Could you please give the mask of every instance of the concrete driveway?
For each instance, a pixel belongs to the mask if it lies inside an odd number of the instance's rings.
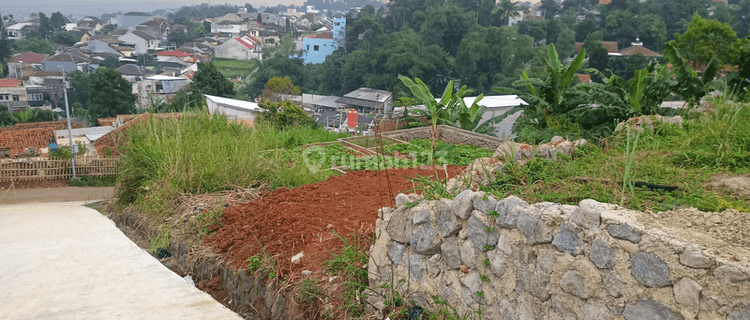
[[[127,238],[112,221],[95,210],[82,206],[84,202],[55,202],[0,205],[0,289],[0,318],[5,319],[241,319],[238,315],[216,301],[212,297],[189,284]]]

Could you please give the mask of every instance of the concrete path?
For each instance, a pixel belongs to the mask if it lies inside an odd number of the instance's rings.
[[[84,202],[59,202],[0,205],[0,319],[241,319],[238,315],[217,302],[209,295],[188,284],[182,278],[165,267],[149,254],[141,249],[121,232],[112,221],[95,210],[81,206]]]
[[[10,189],[0,190],[0,205],[7,204],[12,204],[32,202],[47,202],[70,201],[91,201],[111,198],[114,193],[114,187],[59,187],[57,188],[44,188],[22,189]]]

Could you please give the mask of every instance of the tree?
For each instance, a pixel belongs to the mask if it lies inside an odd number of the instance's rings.
[[[289,100],[281,102],[272,102],[268,100],[264,100],[259,103],[260,107],[267,111],[258,115],[258,120],[267,121],[280,128],[297,125],[302,126],[317,127],[317,122],[302,109]]]
[[[118,58],[113,56],[107,56],[100,64],[100,66],[114,69],[118,68],[122,65],[121,64]]]
[[[518,33],[524,35],[528,35],[532,37],[534,41],[540,41],[546,38],[547,32],[546,21],[530,20],[522,20],[518,25]]]
[[[58,32],[56,31],[64,30],[65,24],[66,24],[64,16],[59,11],[57,12],[52,13],[50,20],[50,25],[52,29],[53,32]]]
[[[492,11],[493,14],[500,13],[505,25],[509,25],[509,21],[511,17],[514,17],[518,15],[521,8],[514,3],[510,0],[502,0]]]
[[[108,35],[111,32],[117,29],[117,25],[115,24],[110,24],[103,26],[101,30],[100,30],[104,35]]]
[[[265,86],[263,93],[259,97],[259,101],[268,100],[271,102],[280,102],[290,100],[291,96],[300,95],[301,91],[299,87],[294,85],[289,77],[285,76],[286,77],[273,77],[269,79]]]
[[[208,33],[212,32],[211,26],[211,22],[209,21],[203,21],[203,26],[205,31]]]
[[[51,38],[51,41],[59,45],[69,47],[74,45],[79,39],[72,33],[66,30],[61,30],[54,33]]]
[[[538,10],[543,12],[543,15],[545,19],[549,19],[554,17],[558,12],[560,10],[560,6],[557,2],[556,0],[542,0],[541,5]]]
[[[697,15],[693,18],[684,34],[675,34],[675,40],[670,42],[679,52],[681,56],[690,61],[704,65],[707,65],[714,57],[718,59],[722,65],[732,65],[737,58],[750,41],[746,39],[738,39],[736,34],[728,24],[713,20],[706,20]]]
[[[571,56],[575,48],[575,32],[571,29],[566,27],[561,31],[559,35],[556,43],[555,43],[558,50],[559,55],[564,59]]]
[[[423,39],[428,43],[438,45],[450,54],[455,55],[461,40],[467,34],[474,23],[471,13],[465,12],[454,3],[449,2],[438,6],[431,6],[426,9],[426,16],[424,21],[420,27],[420,33]]]
[[[174,43],[175,47],[180,47],[185,43],[190,41],[191,40],[190,36],[185,29],[186,28],[177,28],[171,32],[168,36],[168,40],[170,43]]]
[[[234,97],[234,85],[225,77],[220,73],[212,62],[202,63],[204,62],[198,62],[198,70],[194,75],[194,79],[190,86],[190,90],[195,94],[205,94],[226,97]]]
[[[14,41],[15,51],[18,52],[23,52],[30,51],[35,53],[53,55],[55,52],[56,47],[55,44],[47,40],[42,39],[36,37],[28,36],[22,39]]]
[[[594,68],[600,71],[607,69],[608,65],[608,52],[602,43],[603,35],[602,31],[599,31],[589,34],[584,42],[583,48],[589,53],[589,67]]]
[[[4,77],[8,73],[5,65],[6,59],[11,58],[11,47],[7,35],[5,28],[6,23],[9,23],[12,18],[13,17],[3,16],[0,14],[1,17],[0,22],[0,69],[2,69],[0,72],[0,77]]]
[[[126,80],[114,69],[105,67],[100,67],[93,73],[89,90],[88,108],[89,112],[93,119],[109,117],[113,117],[119,114],[130,114],[134,112],[136,98],[132,93],[132,85]]]
[[[45,39],[49,38],[49,37],[53,32],[53,28],[49,17],[47,17],[45,13],[40,12],[38,16],[39,22],[39,27],[37,28],[37,32],[40,38]]]

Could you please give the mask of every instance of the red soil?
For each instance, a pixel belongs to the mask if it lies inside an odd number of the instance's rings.
[[[397,194],[413,188],[412,182],[405,177],[427,176],[434,177],[436,170],[441,178],[445,179],[445,171],[441,168],[436,169],[412,168],[408,169],[388,169],[391,191],[384,171],[364,171],[352,172],[317,183],[291,189],[279,188],[257,200],[238,206],[226,208],[224,212],[224,225],[211,235],[205,238],[204,242],[218,252],[227,254],[233,259],[232,266],[236,268],[246,268],[247,259],[265,250],[270,256],[277,256],[278,269],[285,274],[298,274],[301,270],[320,271],[323,261],[330,259],[332,253],[340,253],[343,243],[331,231],[347,238],[351,244],[353,234],[362,241],[361,245],[368,246],[380,208],[393,206],[392,199]],[[449,178],[459,174],[464,167],[450,166],[448,170]],[[301,252],[305,254],[297,263],[291,264],[291,257]]]

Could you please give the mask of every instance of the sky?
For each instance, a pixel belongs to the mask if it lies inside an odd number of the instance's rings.
[[[279,4],[286,5],[301,5],[305,0],[195,0],[183,0],[179,1],[169,0],[101,0],[97,1],[87,0],[0,0],[0,14],[4,15],[13,14],[16,19],[26,17],[32,12],[43,12],[50,16],[52,12],[60,11],[65,15],[73,15],[79,17],[90,15],[100,16],[102,14],[107,13],[135,11],[146,11],[148,12],[160,9],[176,9],[186,5],[195,5],[203,3],[209,3],[213,5],[221,4],[242,5],[248,3],[257,7],[262,5],[269,6],[275,6]]]

